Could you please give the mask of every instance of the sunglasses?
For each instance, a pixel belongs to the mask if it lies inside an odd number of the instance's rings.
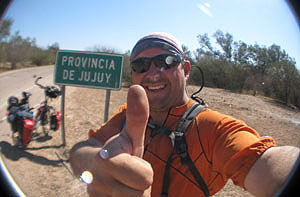
[[[148,71],[150,67],[152,62],[154,62],[155,66],[161,70],[166,70],[176,66],[184,60],[182,56],[178,54],[161,54],[150,58],[144,57],[138,58],[132,61],[131,63],[131,67],[134,72],[139,73],[143,73]]]

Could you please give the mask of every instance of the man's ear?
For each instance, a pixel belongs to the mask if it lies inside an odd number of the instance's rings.
[[[188,79],[190,74],[191,65],[189,60],[185,60],[184,63],[184,72],[186,79]]]

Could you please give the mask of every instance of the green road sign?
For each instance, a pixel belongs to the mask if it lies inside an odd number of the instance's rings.
[[[56,63],[54,75],[54,83],[61,85],[66,85],[87,87],[107,89],[112,89],[117,90],[121,88],[121,84],[123,65],[123,56],[119,54],[103,53],[93,52],[75,51],[61,50],[57,52]]]

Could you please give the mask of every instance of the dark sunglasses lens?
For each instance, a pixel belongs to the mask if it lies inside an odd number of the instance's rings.
[[[147,72],[150,66],[149,58],[139,58],[137,59],[132,62],[131,61],[131,66],[134,72],[138,73],[142,73]]]
[[[165,70],[173,67],[178,65],[181,61],[179,56],[171,55],[167,54],[163,54],[158,56],[157,56],[153,58],[153,60],[156,66],[160,68],[164,68],[162,69]]]
[[[131,62],[131,66],[134,72],[139,73],[143,73],[148,71],[151,65],[152,60],[153,61],[157,68],[164,70],[171,68],[178,65],[182,60],[181,56],[176,54],[163,54],[150,58],[139,58]]]

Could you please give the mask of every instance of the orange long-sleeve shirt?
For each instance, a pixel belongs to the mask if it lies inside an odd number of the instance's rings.
[[[233,118],[219,113],[210,109],[204,109],[196,118],[189,127],[186,133],[186,137],[189,153],[194,163],[208,187],[211,196],[223,188],[229,178],[239,187],[244,187],[244,181],[247,174],[251,167],[261,154],[269,148],[276,145],[274,139],[270,137],[260,137],[256,131],[248,126],[242,121]],[[174,152],[171,165],[169,195],[170,197],[185,196],[200,196],[204,195],[187,166],[183,166],[180,161],[180,157],[176,154],[168,137],[162,135],[158,135],[153,138],[144,155],[144,159],[151,164],[154,171],[154,180],[151,193],[153,197],[160,196],[162,189],[162,184],[164,171],[167,160],[172,151]],[[104,142],[112,136],[120,132],[126,120],[126,104],[124,104],[112,117],[109,121],[105,123],[98,129],[89,131],[89,137],[94,137]],[[180,118],[183,114],[191,105],[194,102],[191,98],[188,103],[171,109],[167,118],[163,126],[175,131]],[[151,131],[148,127],[146,131],[145,143],[148,141]]]

